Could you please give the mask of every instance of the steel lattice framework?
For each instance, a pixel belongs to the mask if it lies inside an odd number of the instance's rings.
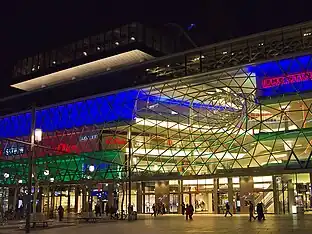
[[[162,67],[149,68],[145,71],[155,77],[171,77],[168,80],[109,94],[50,107],[39,108],[36,112],[36,127],[42,129],[44,133],[42,142],[36,146],[35,173],[37,179],[44,183],[53,178],[55,182],[76,183],[83,181],[91,181],[122,180],[126,178],[127,165],[129,160],[134,180],[149,180],[163,178],[179,178],[221,176],[227,173],[249,174],[250,170],[268,172],[284,171],[288,169],[302,170],[311,168],[310,160],[312,152],[311,108],[312,102],[311,94],[312,64],[310,55],[293,55],[267,62],[252,63],[246,60],[244,64],[227,62],[231,66],[223,66],[219,70],[209,69],[203,72],[202,61],[206,57],[199,53],[187,67],[188,76],[178,75],[180,68],[172,69],[174,62]],[[10,178],[1,178],[3,183],[14,183],[18,180],[26,180],[28,171],[27,162],[29,147],[22,142],[29,141],[31,118],[31,113],[25,113],[0,118],[1,154],[0,171],[10,173]],[[224,57],[251,53],[223,51]],[[262,42],[257,43],[258,49],[266,48]],[[93,164],[95,169],[92,173],[87,169]],[[276,45],[275,50],[287,50],[285,46],[280,48]]]

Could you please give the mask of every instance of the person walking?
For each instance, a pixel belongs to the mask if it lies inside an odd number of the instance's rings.
[[[225,206],[226,208],[225,218],[226,216],[227,218],[227,214],[230,214],[232,218],[232,216],[233,216],[231,212],[230,211],[230,206],[228,202],[227,202]]]
[[[186,220],[190,219],[189,218],[189,213],[190,211],[189,206],[190,205],[186,204],[185,214],[186,216]]]
[[[250,200],[249,203],[249,221],[251,221],[252,217],[255,221],[254,212],[254,206],[252,202]]]
[[[192,204],[190,204],[189,207],[189,219],[192,220],[193,220],[193,218],[194,208]]]
[[[257,212],[257,217],[256,217],[258,220],[259,221],[263,220],[261,219],[265,220],[263,207],[263,203],[261,202],[262,203],[258,203],[256,208]]]
[[[59,220],[60,221],[62,221],[64,216],[64,209],[61,204],[58,208]]]
[[[153,211],[152,216],[156,217],[156,211],[157,213],[156,208],[155,204],[153,204],[152,209]]]
[[[182,212],[183,217],[185,214],[185,206],[184,202],[182,202],[181,206]]]

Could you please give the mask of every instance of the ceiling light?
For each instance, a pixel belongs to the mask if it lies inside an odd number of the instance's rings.
[[[83,55],[86,56],[87,56],[87,52],[83,52]]]

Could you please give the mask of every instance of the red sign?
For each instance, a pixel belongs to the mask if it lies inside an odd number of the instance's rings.
[[[305,82],[305,81],[312,80],[312,72],[307,72],[303,73],[299,73],[293,74],[287,76],[268,78],[266,78],[262,80],[262,88],[266,89],[269,88],[276,87],[289,84]]]

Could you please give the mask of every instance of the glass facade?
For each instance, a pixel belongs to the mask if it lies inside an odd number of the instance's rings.
[[[127,191],[131,190],[131,203],[138,212],[151,213],[153,204],[164,203],[166,211],[173,213],[180,212],[182,202],[194,204],[195,212],[222,213],[226,202],[230,203],[235,212],[248,212],[247,201],[262,202],[267,213],[293,213],[293,206],[311,209],[311,189],[310,174],[305,174],[311,169],[312,141],[311,109],[312,70],[311,55],[297,56],[269,61],[233,66],[217,70],[202,66],[209,57],[200,53],[193,57],[192,62],[187,62],[187,77],[179,75],[178,63],[163,64],[144,71],[159,78],[159,82],[82,100],[37,109],[35,127],[43,130],[42,141],[35,146],[34,159],[34,180],[39,182],[39,187],[43,189],[48,185],[84,185],[80,192],[69,189],[54,191],[45,191],[51,199],[42,198],[44,207],[49,207],[49,203],[61,204],[78,212],[80,204],[83,211],[96,202],[99,196],[92,193],[98,183],[108,183],[112,188],[108,190],[107,201],[110,205],[117,204],[123,210],[129,203]],[[10,187],[20,184],[25,185],[27,178],[27,159],[30,153],[29,145],[24,143],[30,140],[32,116],[30,112],[26,112],[0,118],[0,157],[1,184]],[[130,190],[127,184],[129,173],[133,182]],[[229,50],[221,53],[228,57]],[[172,79],[165,80],[163,74]],[[262,48],[262,41],[257,48]]]

